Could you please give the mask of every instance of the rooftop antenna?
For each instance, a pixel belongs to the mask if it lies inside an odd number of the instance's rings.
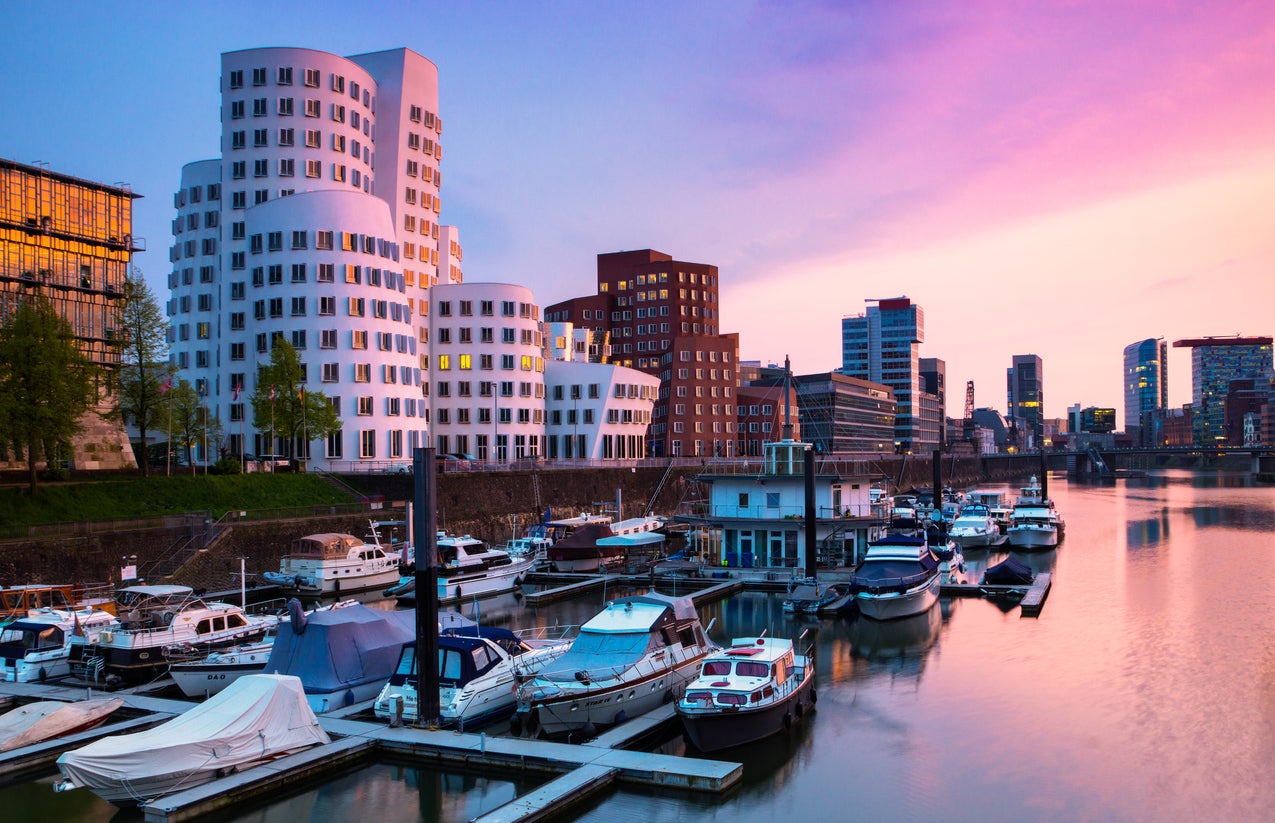
[[[791,406],[790,402],[791,388],[791,375],[790,360],[787,354],[785,358],[783,391],[784,389],[784,421],[782,429],[782,439],[785,441],[792,441]]]

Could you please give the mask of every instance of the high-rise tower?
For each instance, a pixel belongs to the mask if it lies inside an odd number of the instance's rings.
[[[1273,378],[1272,349],[1272,337],[1236,337],[1209,337],[1178,340],[1173,343],[1174,347],[1190,348],[1192,352],[1192,413],[1193,436],[1196,445],[1207,447],[1223,444],[1227,438],[1225,423],[1225,404],[1232,380],[1252,380],[1255,384],[1270,385]]]
[[[843,374],[888,386],[893,389],[897,407],[894,432],[895,443],[900,450],[924,450],[938,446],[943,421],[935,400],[933,409],[923,408],[923,387],[920,369],[919,344],[924,341],[924,311],[905,297],[873,301],[863,315],[842,318]]]
[[[1157,443],[1155,431],[1159,417],[1167,407],[1167,343],[1162,339],[1149,338],[1127,345],[1124,350],[1124,428],[1127,433],[1139,432],[1137,441],[1146,446],[1151,446]]]
[[[1041,358],[1033,354],[1012,356],[1012,365],[1007,371],[1007,403],[1008,413],[1019,430],[1019,447],[1026,449],[1042,448],[1044,435],[1043,384],[1043,364]]]

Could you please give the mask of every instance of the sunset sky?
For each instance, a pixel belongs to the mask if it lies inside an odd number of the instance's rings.
[[[927,327],[921,354],[947,361],[949,415],[960,416],[966,380],[975,380],[977,405],[1005,408],[1005,370],[1015,353],[1043,357],[1047,416],[1063,416],[1069,404],[1122,407],[1121,349],[1137,339],[1275,333],[1275,6],[1265,3],[804,2],[788,3],[338,3],[100,4],[48,2],[6,8],[7,42],[0,55],[9,115],[0,136],[0,156],[107,183],[125,181],[145,197],[135,204],[135,231],[149,246],[135,261],[163,299],[174,192],[183,163],[218,156],[219,55],[226,50],[295,45],[344,55],[407,46],[438,64],[444,135],[442,222],[460,226],[466,280],[526,283],[542,305],[593,291],[596,253],[648,247],[721,268],[723,331],[739,331],[742,358],[781,362],[788,353],[798,374],[840,367],[840,318],[863,312],[866,299],[907,295],[925,308]],[[1172,405],[1190,401],[1189,352],[1170,349]]]

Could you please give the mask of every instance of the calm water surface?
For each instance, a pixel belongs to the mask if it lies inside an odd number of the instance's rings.
[[[1039,619],[976,598],[945,601],[925,615],[885,624],[863,619],[798,622],[783,616],[776,596],[746,593],[700,609],[705,622],[716,616],[715,639],[761,631],[792,636],[805,626],[818,628],[818,711],[792,734],[714,757],[744,762],[744,786],[726,799],[621,789],[575,811],[577,820],[618,821],[926,820],[1017,821],[1271,820],[1275,815],[1275,782],[1268,777],[1275,753],[1275,491],[1229,476],[1170,473],[1108,485],[1079,485],[1052,474],[1049,489],[1067,523],[1066,540],[1056,552],[1024,556],[1035,568],[1054,570],[1054,586]],[[495,808],[533,785],[514,777],[445,775],[396,765],[378,765],[233,819],[238,821],[417,820],[462,821]],[[110,820],[114,809],[78,792],[54,797],[41,780],[0,790],[0,808],[30,810],[30,819]],[[513,626],[580,622],[595,613],[602,599],[596,596],[536,611],[494,600],[482,619]],[[983,552],[968,559],[980,568],[1005,556]],[[687,754],[681,737],[666,742],[660,751]]]

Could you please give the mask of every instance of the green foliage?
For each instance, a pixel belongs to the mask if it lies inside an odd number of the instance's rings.
[[[211,510],[216,518],[231,510],[255,510],[347,503],[353,500],[317,475],[251,473],[243,475],[150,477],[96,482],[85,482],[43,487],[39,496],[31,497],[12,487],[0,487],[0,528],[75,521],[103,522],[154,517],[191,511]]]
[[[235,475],[243,473],[243,465],[239,456],[227,455],[217,460],[210,468],[210,473],[221,475]]]
[[[284,437],[291,443],[298,443],[302,437],[309,442],[325,440],[329,435],[341,429],[341,422],[337,413],[323,393],[304,390],[300,359],[292,345],[281,338],[274,343],[270,363],[258,366],[255,389],[250,398],[253,416],[252,426],[260,432],[272,432],[275,437]],[[291,455],[297,452],[290,448],[285,453]]]
[[[167,362],[166,320],[157,300],[140,272],[135,269],[125,282],[125,300],[120,313],[118,345],[122,364],[117,379],[117,394],[120,414],[125,423],[135,423],[145,444],[148,440],[148,431],[163,427],[167,412],[165,380],[171,380],[172,369]],[[141,468],[144,476],[149,473],[149,464],[143,458]]]
[[[189,381],[181,378],[165,395],[171,410],[171,432],[174,445],[185,449],[185,457],[193,474],[198,470],[191,455],[194,447],[202,442],[208,445],[206,453],[210,455],[217,447],[222,435],[222,425],[218,417],[211,413],[207,405]]]
[[[79,419],[96,401],[99,371],[80,351],[71,328],[57,313],[51,302],[40,294],[26,295],[0,328],[0,429],[4,440],[12,443],[26,456],[29,492],[35,494],[38,480],[37,463],[50,457],[58,445],[70,443],[80,427]]]

